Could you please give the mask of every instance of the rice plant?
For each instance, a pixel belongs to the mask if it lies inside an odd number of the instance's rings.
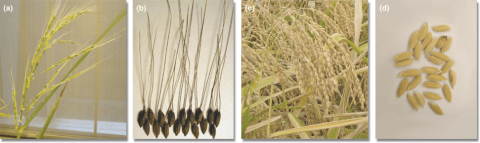
[[[48,20],[47,18],[48,23],[43,32],[39,43],[35,50],[35,54],[30,58],[31,60],[26,64],[24,80],[24,84],[20,95],[22,100],[18,103],[16,99],[15,80],[11,72],[11,80],[14,117],[15,130],[17,135],[17,139],[22,138],[22,132],[28,127],[30,123],[49,100],[61,85],[65,84],[65,85],[52,110],[49,114],[48,118],[39,134],[38,134],[37,139],[41,139],[46,131],[53,117],[66,87],[66,83],[82,75],[101,63],[101,61],[92,65],[85,69],[77,73],[71,74],[82,62],[88,55],[93,50],[101,47],[116,39],[118,36],[114,36],[103,39],[103,38],[126,14],[126,9],[119,13],[116,18],[97,40],[93,44],[89,45],[86,44],[79,47],[77,50],[56,63],[50,66],[45,71],[37,71],[37,67],[39,66],[41,60],[44,56],[46,51],[56,47],[57,43],[68,43],[73,44],[74,42],[67,39],[65,40],[61,38],[67,34],[60,35],[57,39],[53,39],[59,31],[67,25],[71,23],[76,19],[99,9],[97,7],[89,2],[79,6],[71,8],[61,1],[57,1]],[[27,99],[27,94],[32,94],[32,93],[28,93],[30,86],[40,86],[31,84],[35,79],[38,76],[49,71],[54,73],[39,93],[34,93],[36,96],[32,99]],[[53,82],[65,66],[72,61],[76,57],[80,57],[59,83],[53,83]],[[43,97],[44,97],[36,107],[35,104]],[[28,103],[24,101],[30,101]]]
[[[206,1],[204,6],[196,7],[195,0],[188,4],[188,9],[182,9],[182,5],[181,1],[175,1],[176,3],[167,0],[168,13],[166,19],[166,24],[164,33],[163,46],[157,46],[157,31],[157,27],[152,24],[150,13],[146,12],[147,19],[146,28],[146,32],[138,31],[138,44],[135,48],[138,53],[138,60],[136,60],[136,78],[139,82],[140,92],[137,96],[141,96],[143,107],[137,114],[137,122],[139,126],[147,136],[152,132],[156,139],[162,133],[164,138],[168,138],[171,128],[175,136],[186,136],[191,132],[195,138],[199,138],[200,132],[205,135],[208,129],[208,134],[214,139],[216,135],[216,130],[220,123],[221,115],[220,111],[221,107],[221,87],[222,75],[228,48],[232,44],[229,39],[233,28],[233,9],[227,1],[213,1],[222,3],[221,19],[218,21],[220,27],[216,34],[214,47],[207,47],[209,51],[213,51],[213,57],[206,61],[201,61],[199,57],[207,57],[211,55],[201,55],[203,38],[203,33],[213,31],[204,31],[207,8],[209,1]],[[206,64],[208,67],[205,73],[205,78],[201,93],[198,92],[198,83],[203,84],[198,78],[200,71],[198,70],[199,64]],[[172,20],[177,19],[172,16],[172,7],[177,5],[178,11],[178,18],[179,24],[178,29],[172,29]],[[148,55],[142,54],[142,33],[147,33],[147,39]],[[190,48],[192,41],[196,41],[196,48]],[[195,24],[194,19],[198,19],[196,29],[191,26]],[[198,33],[198,38],[191,34],[193,32]],[[194,54],[194,58],[190,59],[191,54]],[[186,12],[186,18],[181,14]],[[172,44],[169,39],[174,39]],[[192,49],[197,50],[192,53]],[[225,33],[229,35],[224,37]]]
[[[241,133],[243,139],[361,139],[368,138],[368,4],[366,0],[324,0],[320,1],[292,0],[264,1],[247,0],[242,2],[242,96],[242,129]]]

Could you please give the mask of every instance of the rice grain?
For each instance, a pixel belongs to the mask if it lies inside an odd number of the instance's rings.
[[[424,92],[424,94],[427,99],[434,100],[438,100],[442,99],[442,97],[435,93],[431,92]]]
[[[436,32],[439,32],[450,31],[451,28],[447,25],[438,25],[431,28]]]
[[[443,74],[449,71],[454,64],[455,62],[451,60],[449,61],[448,61],[442,66],[441,70],[442,70],[441,74]]]
[[[432,102],[429,102],[429,105],[432,110],[438,115],[443,115],[444,114],[441,108],[436,104]]]
[[[410,93],[409,95],[408,93],[407,98],[412,107],[417,111],[418,111],[418,105],[419,107],[417,100],[416,101],[415,97],[413,97]]]
[[[445,85],[442,87],[443,94],[444,92],[445,99],[449,102],[451,102],[452,98],[452,94],[450,89],[448,85],[447,84],[443,84]]]
[[[425,81],[423,85],[428,88],[441,88],[442,87],[438,82],[432,81],[426,81],[426,83]]]

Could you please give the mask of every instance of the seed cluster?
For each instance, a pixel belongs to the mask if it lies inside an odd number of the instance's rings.
[[[187,18],[182,18],[180,1],[178,1],[180,26],[179,24],[179,30],[172,30],[172,14],[169,1],[167,1],[169,11],[166,20],[167,24],[165,34],[165,47],[160,48],[161,54],[155,54],[156,47],[155,43],[156,33],[152,32],[150,27],[150,17],[147,11],[148,47],[148,55],[142,55],[140,41],[138,47],[139,59],[138,78],[140,85],[140,95],[142,98],[143,109],[138,113],[137,120],[139,127],[143,129],[148,136],[151,130],[157,139],[161,132],[165,138],[168,138],[171,126],[176,137],[181,132],[186,136],[190,131],[198,139],[200,131],[204,135],[207,131],[214,139],[216,135],[216,128],[220,125],[221,113],[221,98],[220,93],[221,79],[226,60],[227,50],[230,44],[233,26],[233,10],[224,0],[220,19],[218,22],[220,26],[219,30],[215,37],[216,41],[211,51],[213,56],[209,61],[200,61],[208,64],[205,74],[203,84],[203,89],[201,93],[197,93],[198,74],[198,67],[202,49],[201,45],[207,9],[207,1],[204,6],[200,11],[198,30],[198,43],[196,47],[195,59],[191,60],[189,55],[190,37],[197,37],[195,36],[190,36],[193,16],[196,10],[194,0],[187,10]],[[171,45],[176,48],[169,50],[169,42],[171,37],[177,41]],[[147,66],[142,66],[142,58],[148,59]],[[152,101],[152,96],[156,96],[154,103],[155,107],[151,105]],[[161,58],[160,63],[155,64],[155,58]],[[193,73],[193,80],[190,80],[191,73]],[[169,107],[166,109],[162,109],[165,105]],[[167,58],[170,54],[174,58]],[[190,65],[190,60],[195,63]],[[166,66],[168,61],[171,66]],[[176,102],[177,107],[174,107],[174,102]],[[139,30],[139,42],[141,34]],[[176,33],[169,33],[172,31],[176,31]],[[167,103],[163,102],[168,98]],[[155,68],[155,66],[160,66],[160,68]]]
[[[452,95],[450,85],[453,89],[456,83],[456,73],[451,69],[455,62],[445,54],[450,49],[452,42],[452,37],[444,36],[438,37],[440,38],[433,37],[431,32],[428,32],[428,23],[425,23],[420,29],[412,33],[409,40],[407,52],[401,53],[395,56],[393,59],[395,63],[394,66],[401,67],[408,66],[413,63],[414,59],[419,62],[422,51],[423,50],[427,60],[436,65],[443,65],[441,69],[426,66],[421,69],[411,69],[401,72],[398,77],[404,78],[402,79],[397,90],[397,97],[401,97],[405,92],[415,89],[416,86],[422,82],[422,72],[427,74],[427,81],[423,82],[423,86],[428,88],[435,89],[442,88],[445,99],[450,103],[452,99]],[[439,94],[432,92],[424,92],[423,94],[425,98],[418,92],[414,92],[414,96],[408,93],[407,98],[412,107],[417,111],[419,106],[424,107],[425,99],[433,100],[428,103],[430,107],[436,114],[440,115],[444,114],[441,108],[436,104],[433,101],[441,100],[442,98]],[[438,32],[451,31],[450,27],[447,25],[440,25],[432,27],[433,31]],[[449,77],[450,87],[447,82],[441,86],[441,82],[448,80],[443,74],[447,73],[449,71]],[[414,78],[409,84],[408,78]],[[433,51],[435,46],[439,51]]]

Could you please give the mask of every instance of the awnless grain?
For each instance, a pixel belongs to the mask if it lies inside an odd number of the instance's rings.
[[[432,102],[429,102],[429,105],[432,110],[438,115],[443,115],[444,114],[442,109],[436,104]]]
[[[408,87],[408,90],[412,90],[416,88],[414,87],[416,87],[420,84],[422,80],[422,76],[420,75],[418,76],[416,76],[410,83]]]
[[[447,25],[436,25],[438,26],[434,26],[432,29],[436,32],[441,32],[450,31],[451,28]]]
[[[426,83],[425,81],[423,85],[428,88],[441,88],[442,87],[438,82],[432,81],[426,81]]]
[[[454,88],[454,87],[456,84],[456,74],[454,70],[450,70],[449,75],[449,80],[452,87],[453,90]]]
[[[425,99],[422,94],[421,94],[418,92],[414,92],[414,94],[415,98],[420,106],[422,106],[422,109],[424,107],[425,103]]]
[[[407,97],[408,100],[411,105],[414,109],[418,111],[419,104],[418,103],[414,96],[413,96],[410,94],[408,94]]]
[[[449,71],[454,64],[455,62],[453,60],[449,60],[451,61],[447,61],[442,67],[441,70],[442,70],[441,74],[444,74]]]
[[[424,94],[427,99],[434,100],[439,100],[443,98],[438,95],[438,94],[431,92],[424,92]]]
[[[408,69],[410,70],[406,70],[400,73],[398,77],[413,77],[421,75],[421,71],[417,69]]]

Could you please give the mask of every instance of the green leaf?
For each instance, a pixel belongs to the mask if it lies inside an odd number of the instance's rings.
[[[359,52],[360,51],[361,52],[365,51],[368,47],[368,43],[365,44],[361,45],[358,47]]]
[[[38,133],[37,139],[42,139],[50,123],[53,118],[54,114],[55,114],[59,104],[59,102],[64,92],[64,90],[65,90],[68,83],[69,82],[67,82],[64,87],[60,94],[60,95],[52,109],[42,129],[39,134]]]
[[[242,139],[245,139],[245,134],[246,130],[249,125],[251,119],[250,116],[250,109],[251,111],[250,107],[247,107],[247,111],[246,109],[245,113],[243,113],[242,118],[243,116],[242,131]]]
[[[345,38],[341,37],[341,35],[337,33],[334,34],[330,36],[336,41],[339,42],[339,41],[343,41],[347,42],[348,45],[351,46],[354,51],[359,55],[361,55],[361,52],[353,42]],[[368,64],[368,60],[364,55],[362,58],[365,62],[366,63]],[[368,48],[368,45],[367,46]]]
[[[0,117],[12,117],[10,115],[0,112]]]

